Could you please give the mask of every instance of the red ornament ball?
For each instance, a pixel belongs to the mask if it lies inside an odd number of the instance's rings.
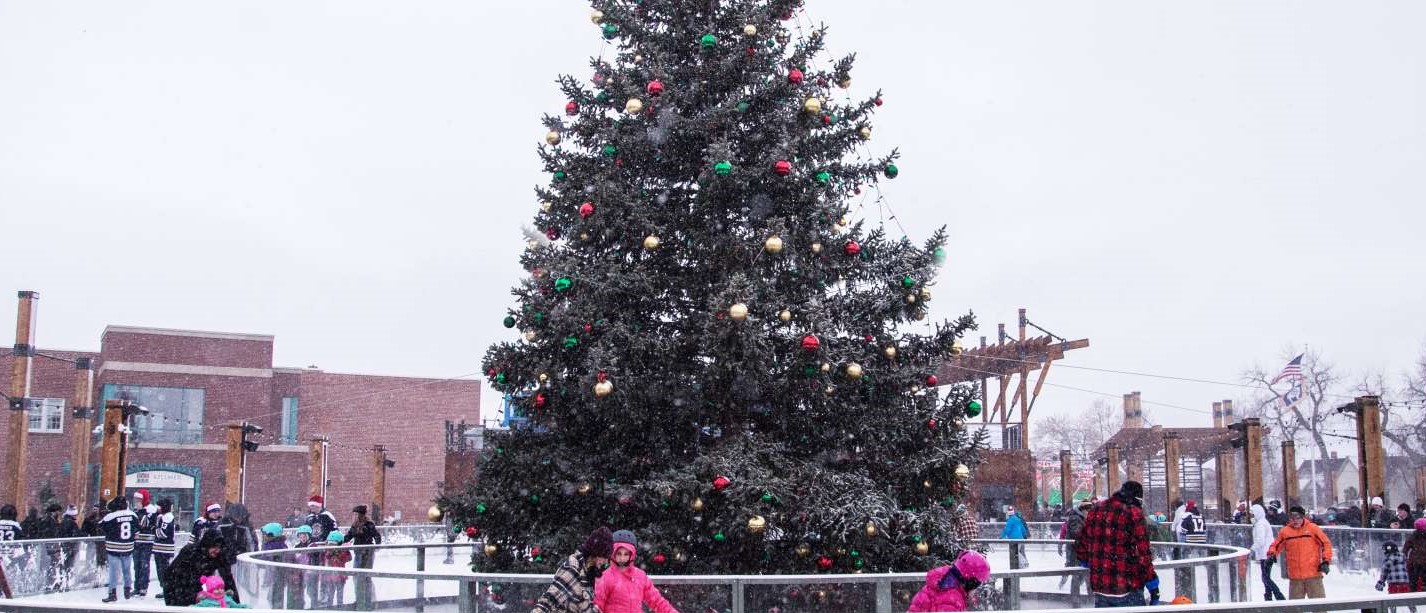
[[[792,166],[790,162],[786,160],[779,160],[774,163],[773,168],[774,173],[780,176],[786,176],[790,174],[792,170]]]
[[[855,241],[848,241],[844,247],[844,252],[850,256],[855,256],[860,254],[861,250],[861,246]]]
[[[657,96],[663,93],[664,89],[664,84],[659,80],[656,79],[649,82],[645,90],[652,96]]]
[[[666,555],[662,553],[658,553],[651,557],[652,562],[657,565],[663,565],[667,563],[668,559]]]
[[[538,557],[542,555],[542,548],[538,546],[532,547],[530,552],[533,557]]]
[[[465,536],[473,538],[478,535],[479,531],[477,527],[472,526],[465,529]]]
[[[823,555],[818,558],[816,562],[819,569],[826,570],[830,569],[833,565],[833,561],[830,557]]]
[[[721,491],[727,488],[731,484],[731,480],[725,476],[719,475],[713,481],[713,488],[717,491]]]
[[[588,218],[594,214],[595,208],[592,202],[584,202],[579,208],[579,213],[582,218]]]
[[[820,347],[820,340],[814,335],[805,335],[801,341],[801,346],[804,351],[817,351]]]
[[[547,398],[542,392],[536,394],[534,398],[533,404],[536,409],[542,408],[546,406],[547,402]]]
[[[789,70],[787,78],[790,83],[795,84],[801,84],[804,80],[804,73],[796,68]]]
[[[937,423],[935,419],[929,419],[927,423],[928,429],[933,430],[937,428]]]
[[[574,101],[569,101],[565,107],[565,111],[566,115],[570,116],[574,116],[578,114],[579,110],[579,104]]]
[[[873,100],[875,106],[879,106],[878,107],[883,105],[883,99],[879,96]]]
[[[938,385],[938,379],[934,374],[926,376],[925,383],[927,387],[934,387]]]
[[[547,238],[552,241],[560,239],[560,232],[554,228],[549,228],[545,233]]]

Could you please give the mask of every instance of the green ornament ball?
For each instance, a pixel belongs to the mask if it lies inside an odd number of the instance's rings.
[[[481,514],[487,512],[488,508],[484,503],[478,503],[475,507],[476,513]]]
[[[513,328],[516,324],[516,318],[512,315],[507,315],[503,320],[504,327],[509,328]]]
[[[902,283],[903,287],[908,288],[913,288],[916,282],[914,278],[908,275],[902,278]]]
[[[746,101],[741,101],[737,103],[736,108],[737,112],[744,113],[748,111],[750,107],[750,103]]]
[[[502,384],[506,382],[507,378],[506,374],[500,371],[495,377],[495,381]]]
[[[553,180],[556,182],[561,182],[565,181],[569,177],[565,171],[560,170],[553,173]]]
[[[703,50],[708,50],[715,48],[717,44],[717,37],[711,33],[703,35],[700,39],[700,45]]]
[[[571,336],[565,338],[562,344],[564,348],[568,349],[572,349],[578,346],[579,342],[577,337]]]
[[[965,410],[965,414],[969,417],[974,417],[979,416],[983,408],[982,404],[977,400],[970,401]]]
[[[554,284],[554,289],[559,292],[563,292],[569,290],[572,286],[572,280],[567,277],[559,277]]]
[[[761,501],[765,503],[770,503],[775,501],[776,497],[770,492],[764,492],[760,498]]]
[[[825,184],[830,183],[831,176],[829,172],[825,171],[821,171],[815,175],[815,179],[818,183]]]
[[[884,173],[887,178],[894,179],[899,175],[899,171],[898,167],[894,164],[889,164],[884,168]]]
[[[618,35],[619,30],[618,26],[612,23],[606,23],[602,29],[602,34],[605,39],[611,39]]]
[[[723,532],[719,531],[712,536],[715,541],[720,543],[725,541],[726,537]]]
[[[939,264],[944,262],[946,258],[946,253],[944,247],[937,247],[933,250],[932,255],[933,261]]]
[[[531,494],[529,499],[532,504],[538,504],[540,501],[540,496],[537,494]]]
[[[612,157],[617,154],[617,149],[615,145],[611,144],[608,144],[604,146],[602,151],[604,156]]]
[[[716,175],[721,176],[726,176],[732,173],[732,164],[727,161],[720,161],[715,164],[713,168]]]

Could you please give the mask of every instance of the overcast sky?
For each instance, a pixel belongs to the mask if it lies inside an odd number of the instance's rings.
[[[1283,347],[1310,345],[1350,372],[1406,370],[1426,340],[1421,231],[1426,220],[1426,139],[1422,122],[1426,3],[1412,1],[972,2],[812,0],[806,18],[829,24],[832,50],[859,53],[852,94],[886,90],[871,146],[902,149],[901,176],[883,189],[891,208],[915,241],[940,224],[950,226],[951,252],[931,307],[936,317],[975,311],[992,340],[996,322],[1014,325],[1017,306],[1055,334],[1092,341],[1061,364],[1236,382],[1253,363],[1275,371]],[[581,2],[571,0],[372,2],[0,2],[0,291],[0,322],[14,321],[14,289],[41,292],[38,344],[49,348],[96,349],[104,325],[118,324],[275,334],[277,363],[363,373],[453,376],[476,372],[487,344],[515,336],[499,324],[519,274],[520,229],[537,211],[531,187],[545,179],[533,148],[545,132],[537,120],[562,108],[556,74],[588,76],[587,59],[604,45]],[[1211,401],[1245,396],[1247,389],[1056,367],[1049,382],[1111,395],[1140,389],[1152,421],[1168,425],[1208,425]],[[1047,386],[1035,412],[1062,413],[1085,407],[1096,394]]]

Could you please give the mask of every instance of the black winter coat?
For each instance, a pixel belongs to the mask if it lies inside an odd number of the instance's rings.
[[[201,589],[200,578],[217,572],[224,582],[226,587],[234,591],[233,599],[237,602],[236,583],[225,555],[221,554],[216,558],[209,558],[204,551],[205,547],[203,543],[196,544],[190,543],[182,548],[173,558],[163,579],[164,599],[166,605],[187,607],[192,606],[197,602],[197,595]],[[206,537],[204,543],[210,542]]]

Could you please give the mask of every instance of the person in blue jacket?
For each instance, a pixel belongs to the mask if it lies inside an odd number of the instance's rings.
[[[1029,535],[1027,523],[1018,514],[1014,506],[1006,506],[1006,524],[1000,536],[1001,539],[1028,539]]]

